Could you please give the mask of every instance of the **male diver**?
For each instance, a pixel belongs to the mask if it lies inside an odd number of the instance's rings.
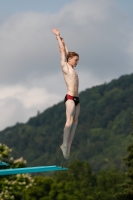
[[[67,88],[67,93],[65,97],[64,102],[66,106],[66,123],[64,128],[63,141],[62,145],[60,147],[62,151],[64,158],[67,159],[69,158],[70,150],[73,138],[74,138],[75,132],[78,122],[78,118],[80,111],[80,104],[78,94],[79,81],[77,72],[75,70],[76,65],[77,65],[79,60],[79,56],[77,53],[73,52],[68,52],[68,50],[63,39],[63,38],[60,37],[60,33],[58,29],[52,29],[52,32],[56,35],[56,39],[58,40],[59,49],[61,54],[61,65],[64,78]]]

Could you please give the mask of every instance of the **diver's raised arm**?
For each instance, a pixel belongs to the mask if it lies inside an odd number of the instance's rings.
[[[64,46],[65,49],[66,59],[68,54],[68,49],[63,38],[61,37],[60,37]]]
[[[58,44],[61,55],[61,66],[67,68],[65,67],[66,65],[66,58],[68,51],[66,46],[65,45],[63,38],[60,37],[60,33],[58,29],[52,29],[52,31],[56,36],[57,41],[58,39]]]

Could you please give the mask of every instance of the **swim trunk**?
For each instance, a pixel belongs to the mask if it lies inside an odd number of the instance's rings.
[[[80,104],[79,98],[74,96],[68,95],[68,94],[65,96],[64,103],[68,100],[70,99],[74,101],[75,105],[76,106],[79,102]]]

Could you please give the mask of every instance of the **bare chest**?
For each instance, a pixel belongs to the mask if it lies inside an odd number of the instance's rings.
[[[71,78],[78,79],[78,75],[76,71],[72,68],[70,69],[69,70],[69,71],[67,75],[70,79]]]

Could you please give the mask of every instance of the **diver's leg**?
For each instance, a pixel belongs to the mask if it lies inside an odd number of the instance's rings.
[[[69,157],[71,145],[75,134],[76,129],[78,122],[78,118],[80,111],[80,102],[75,108],[75,112],[73,122],[71,128],[71,129],[69,140],[69,144],[68,155]]]
[[[70,137],[70,133],[73,122],[75,111],[75,105],[74,101],[69,99],[70,100],[67,100],[65,104],[66,104],[66,123],[64,128],[63,141],[62,145],[60,147],[62,151],[65,158],[68,159],[69,155],[68,157],[68,150]]]

